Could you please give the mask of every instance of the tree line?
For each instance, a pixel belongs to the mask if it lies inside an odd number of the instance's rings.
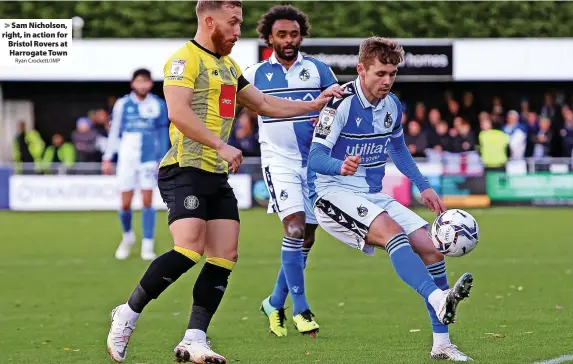
[[[473,38],[518,37],[573,37],[573,27],[569,24],[573,18],[573,2],[544,1],[526,2],[474,2],[468,1],[452,2],[448,1],[430,2],[405,1],[395,2],[334,1],[297,1],[291,3],[310,15],[311,37],[363,37],[371,35],[400,38]],[[196,30],[195,1],[174,2],[144,1],[133,2],[95,1],[59,2],[14,1],[4,2],[0,8],[0,18],[11,19],[40,19],[82,17],[85,22],[83,38],[191,38]],[[259,17],[270,7],[278,3],[286,4],[290,2],[244,1],[242,38],[257,38],[256,25]]]

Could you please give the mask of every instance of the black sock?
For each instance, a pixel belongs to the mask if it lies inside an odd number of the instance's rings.
[[[216,311],[222,299],[227,286],[228,280],[231,270],[206,262],[198,277],[193,290],[193,305],[188,327],[188,329],[196,329],[207,332],[212,317]]]
[[[128,301],[128,304],[133,311],[140,314],[144,308],[152,299],[156,299],[168,286],[174,282],[183,274],[196,264],[193,260],[174,250],[171,250],[155,259],[150,265],[141,280],[139,284],[133,292]]]

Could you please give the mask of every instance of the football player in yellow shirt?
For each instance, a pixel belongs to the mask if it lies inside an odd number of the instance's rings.
[[[158,185],[163,199],[168,208],[168,222],[174,242],[174,248],[153,261],[126,303],[118,306],[112,312],[112,322],[107,341],[108,352],[115,361],[123,362],[126,357],[128,342],[143,309],[152,299],[156,299],[166,288],[197,263],[204,254],[206,261],[195,283],[193,294],[193,305],[188,327],[182,341],[173,349],[178,362],[206,363],[226,363],[226,359],[212,350],[206,339],[206,332],[227,288],[228,278],[238,258],[239,214],[236,198],[228,182],[228,169],[235,174],[243,160],[241,151],[227,144],[232,127],[237,102],[261,115],[278,118],[292,117],[320,110],[333,96],[342,97],[342,89],[338,87],[328,89],[312,102],[294,101],[266,95],[246,81],[239,66],[229,55],[240,34],[242,19],[242,2],[199,0],[196,8],[198,28],[195,38],[183,45],[167,62],[164,69],[164,91],[171,123],[170,130],[171,147],[160,164]]]

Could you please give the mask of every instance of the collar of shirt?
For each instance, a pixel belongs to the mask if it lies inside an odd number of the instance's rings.
[[[381,110],[385,105],[386,101],[386,96],[385,98],[380,100],[376,106],[372,105],[367,99],[364,94],[361,86],[360,77],[357,77],[354,82],[355,82],[355,88],[357,93],[357,97],[358,97],[362,107],[365,109],[367,108],[371,108],[375,111]]]
[[[278,64],[282,66],[286,73],[287,72],[286,68],[282,65],[276,57],[276,54],[273,50],[273,52],[269,59],[269,63],[275,65],[273,64]],[[303,58],[303,57],[300,51],[299,50],[296,60],[291,67],[291,70],[297,63],[302,64]]]
[[[129,95],[130,99],[134,102],[137,103],[141,103],[146,101],[149,100],[150,96],[150,94],[149,92],[143,100],[140,100],[138,99],[136,93],[135,95],[135,91],[132,91]]]

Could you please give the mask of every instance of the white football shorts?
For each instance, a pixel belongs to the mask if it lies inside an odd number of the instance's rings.
[[[428,225],[426,221],[414,212],[401,204],[389,195],[382,193],[363,193],[337,190],[336,192],[328,193],[317,200],[314,207],[316,218],[321,228],[335,238],[353,248],[358,249],[368,255],[374,255],[375,246],[366,244],[365,238],[371,224],[380,213],[387,212],[404,230],[408,236],[415,231]]]
[[[277,213],[282,221],[285,217],[297,212],[305,212],[306,220],[306,224],[318,224],[314,214],[311,201],[309,197],[309,188],[307,182],[307,171],[306,167],[299,167],[271,165],[264,165],[262,168],[265,182],[270,194],[270,199],[267,213]]]
[[[158,166],[157,162],[153,161],[142,163],[134,163],[130,164],[125,162],[124,163],[121,158],[118,161],[116,175],[118,183],[118,186],[121,192],[132,191],[136,189],[145,190],[153,190],[157,185],[157,170]]]

